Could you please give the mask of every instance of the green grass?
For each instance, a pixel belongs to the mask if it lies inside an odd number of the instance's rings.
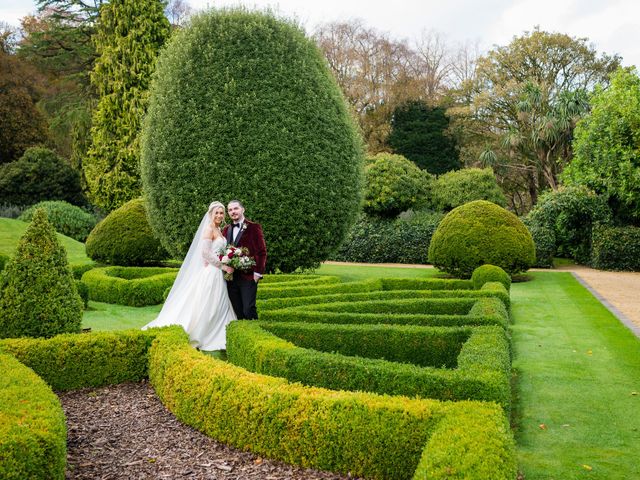
[[[0,253],[11,255],[14,253],[20,238],[21,238],[28,224],[19,220],[0,217]],[[57,234],[60,241],[66,249],[69,263],[76,264],[90,263],[92,261],[87,257],[84,244],[61,234]]]
[[[344,282],[363,280],[369,278],[379,277],[394,278],[428,278],[440,275],[439,270],[432,268],[413,268],[391,267],[366,266],[336,265],[330,265],[324,264],[314,272],[317,274],[339,276]]]
[[[517,396],[516,437],[521,468],[526,480],[547,479],[640,479],[640,341],[568,273],[537,272],[532,274],[533,281],[514,284],[512,290],[513,341],[515,350],[514,368],[517,372]]]
[[[133,307],[111,304],[89,301],[89,309],[84,312],[82,324],[82,328],[91,328],[92,331],[107,331],[140,328],[151,321],[156,318],[161,309],[162,305],[158,305],[143,307]]]

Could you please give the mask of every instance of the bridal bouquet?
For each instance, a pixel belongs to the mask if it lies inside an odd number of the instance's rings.
[[[256,265],[254,258],[248,255],[250,251],[245,247],[236,247],[231,244],[220,250],[218,254],[219,259],[222,264],[233,268],[240,271],[247,271]],[[232,280],[234,274],[225,272],[224,275],[225,280]]]

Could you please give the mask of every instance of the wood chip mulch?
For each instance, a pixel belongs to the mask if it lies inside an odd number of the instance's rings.
[[[178,478],[201,479],[254,479],[269,480],[292,479],[347,479],[352,477],[291,466],[282,462],[264,459],[254,454],[228,447],[181,423],[163,406],[149,383],[145,381],[141,383],[130,383],[95,389],[87,389],[58,393],[67,419],[68,436],[67,443],[68,454],[67,479],[173,479]]]

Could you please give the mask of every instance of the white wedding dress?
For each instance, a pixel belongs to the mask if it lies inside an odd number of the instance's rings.
[[[191,345],[205,351],[226,349],[226,326],[237,318],[233,310],[227,291],[217,252],[226,246],[226,239],[222,237],[213,240],[202,238],[196,243],[201,255],[190,264],[185,261],[176,281],[158,317],[153,321],[143,327],[143,329],[173,325],[181,325],[189,336]]]

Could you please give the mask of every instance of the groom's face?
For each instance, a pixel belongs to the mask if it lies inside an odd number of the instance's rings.
[[[234,222],[234,223],[241,219],[243,217],[244,211],[244,209],[237,203],[233,202],[228,205],[228,212],[229,216]]]

